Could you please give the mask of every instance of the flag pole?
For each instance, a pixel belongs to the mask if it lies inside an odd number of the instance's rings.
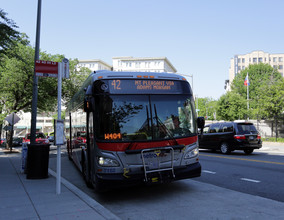
[[[247,73],[247,108],[249,114],[249,111],[249,84],[250,86],[249,80],[248,71]],[[249,115],[248,113],[247,118],[248,121],[249,119]]]
[[[247,109],[249,113],[249,85],[247,85]],[[249,120],[249,116],[248,114],[247,120]]]

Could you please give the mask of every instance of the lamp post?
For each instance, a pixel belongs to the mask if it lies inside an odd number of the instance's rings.
[[[35,71],[35,64],[34,66],[34,76],[33,85],[32,104],[32,109],[31,128],[31,144],[35,144],[36,136],[36,127],[37,109],[38,90],[38,76],[36,76]],[[40,32],[41,14],[41,0],[38,0],[37,18],[36,37],[35,53],[34,64],[36,63],[36,60],[39,60],[39,56],[40,40]]]

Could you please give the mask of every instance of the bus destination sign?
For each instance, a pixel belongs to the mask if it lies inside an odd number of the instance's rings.
[[[174,94],[178,94],[184,92],[186,87],[188,88],[187,84],[184,84],[186,83],[181,81],[165,80],[146,80],[142,79],[136,80],[130,80],[117,79],[113,80],[109,80],[109,92],[112,93],[154,93],[158,94],[163,93]]]

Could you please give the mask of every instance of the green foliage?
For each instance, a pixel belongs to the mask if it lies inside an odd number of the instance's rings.
[[[78,59],[73,59],[75,60],[69,60],[70,64],[69,63],[70,75],[70,79],[63,79],[62,90],[62,96],[64,100],[65,103],[68,103],[78,90],[79,90],[83,83],[91,73],[91,70],[85,67],[81,67],[79,68],[75,66],[77,66],[79,62]]]
[[[0,114],[2,119],[8,114],[12,112],[17,112],[21,110],[26,111],[31,111],[32,96],[34,69],[34,48],[33,48],[27,44],[28,39],[25,35],[21,35],[21,39],[14,43],[12,47],[7,52],[7,54],[1,57],[0,76],[0,85],[1,83],[0,92]],[[55,112],[57,105],[57,78],[47,77],[39,77],[38,82],[38,100],[37,107],[39,112]],[[78,63],[77,59],[74,60],[70,59],[70,79],[64,79],[62,85],[62,96],[63,100],[68,101],[78,89],[87,76],[91,72],[87,68],[79,69],[75,67]],[[61,62],[65,55],[52,55],[45,52],[40,52],[40,59],[50,61]]]
[[[235,92],[227,92],[225,95],[221,96],[219,100],[218,101],[218,107],[217,111],[218,119],[220,119],[230,121],[241,119],[244,119],[246,114],[246,102],[245,98],[241,96],[241,95]]]
[[[198,116],[202,116],[209,120],[215,120],[216,118],[217,105],[217,101],[211,98],[207,97],[203,98],[197,98],[195,101],[196,109],[199,109]]]
[[[274,119],[276,120],[283,116],[284,110],[284,80],[280,73],[268,64],[258,63],[260,64],[251,65],[236,75],[231,85],[231,91],[220,97],[218,101],[215,101],[209,98],[198,98],[198,106],[195,107],[201,111],[197,112],[199,116],[206,116],[207,114],[209,121],[214,115],[214,111],[217,120],[225,120],[229,121],[248,118],[253,119]],[[245,86],[244,82],[248,72],[250,85],[249,87]],[[249,88],[249,111],[247,108],[247,88]],[[195,104],[197,105],[197,99]]]
[[[7,13],[2,9],[0,9],[0,55],[3,54],[5,54],[6,50],[13,46],[14,41],[18,39],[19,35],[19,32],[14,29],[18,28],[16,25],[11,19],[7,18]]]
[[[284,112],[284,79],[282,78],[281,80],[277,81],[274,83],[270,83],[269,82],[267,86],[262,86],[262,92],[266,95],[261,95],[258,100],[260,104],[259,109],[261,109],[261,116],[265,118],[275,118],[275,119],[279,116]]]
[[[275,137],[274,137],[270,138],[264,138],[263,141],[266,142],[275,142],[284,143],[284,138],[278,138],[277,137],[277,142]]]
[[[244,115],[248,115],[252,119],[257,119],[261,117],[272,117],[272,115],[268,112],[272,112],[271,109],[272,106],[270,104],[270,108],[264,108],[275,96],[276,94],[269,92],[273,87],[275,91],[281,90],[280,84],[278,82],[282,80],[283,78],[280,73],[268,64],[259,63],[261,64],[251,65],[247,68],[243,70],[238,74],[237,74],[232,83],[232,92],[239,94],[241,99],[247,99],[247,86],[243,85],[248,72],[250,85],[249,86],[249,108]],[[240,111],[237,109],[234,111]],[[276,99],[279,100],[279,98]]]

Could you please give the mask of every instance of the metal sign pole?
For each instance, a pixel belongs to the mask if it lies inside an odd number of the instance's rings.
[[[60,194],[61,192],[61,145],[57,145],[57,167],[56,184],[56,194]],[[62,87],[62,72],[60,67],[59,66],[58,77],[58,120],[61,120],[61,105]],[[60,66],[62,65],[60,64],[59,64]]]

